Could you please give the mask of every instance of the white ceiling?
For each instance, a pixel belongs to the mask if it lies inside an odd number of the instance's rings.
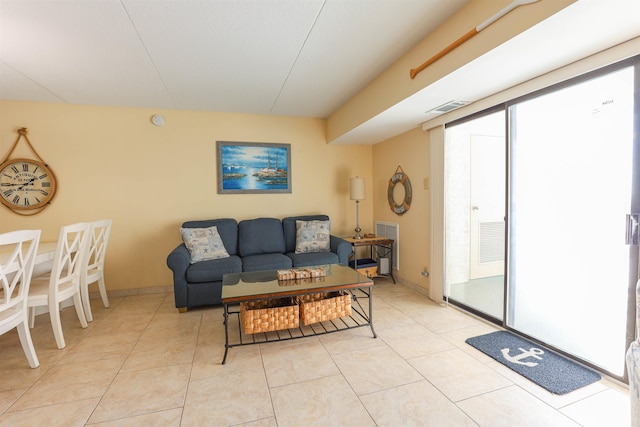
[[[96,0],[0,0],[0,97],[6,99],[44,101],[86,104],[235,112],[326,118],[365,85],[468,1],[466,0]]]
[[[83,104],[235,112],[326,118],[414,45],[465,4],[465,0],[43,0],[0,0],[0,98],[7,99]],[[375,143],[415,127],[429,118],[424,112],[453,99],[474,101],[622,42],[640,36],[640,0],[580,0],[559,13],[375,117],[333,142],[367,144]]]

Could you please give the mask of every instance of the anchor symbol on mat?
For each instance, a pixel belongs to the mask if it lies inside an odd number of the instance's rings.
[[[525,362],[520,360],[530,357],[540,360],[542,360],[542,358],[538,356],[544,354],[543,350],[536,348],[532,348],[528,351],[521,348],[518,349],[522,352],[518,355],[513,356],[509,355],[510,349],[506,348],[501,350],[503,356],[509,361],[516,364],[524,365],[529,367],[533,367],[539,364],[535,362]]]

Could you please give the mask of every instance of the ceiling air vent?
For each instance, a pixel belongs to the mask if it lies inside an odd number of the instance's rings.
[[[450,101],[426,112],[428,114],[434,114],[436,115],[446,113],[461,107],[469,104],[469,101]]]

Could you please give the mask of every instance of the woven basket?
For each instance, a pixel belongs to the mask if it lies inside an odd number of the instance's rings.
[[[289,298],[278,299],[264,300],[246,302],[240,304],[240,313],[244,334],[252,334],[299,327],[299,306]]]
[[[300,305],[300,317],[303,325],[307,325],[337,318],[351,315],[351,296],[347,293],[343,294],[337,292],[333,293],[320,293],[301,296],[297,297],[298,304]]]
[[[326,272],[324,268],[318,267],[308,267],[304,268],[292,269],[281,270],[277,270],[277,275],[278,281],[296,280],[322,277],[326,276]]]
[[[358,268],[357,270],[359,273],[364,275],[369,278],[373,278],[377,277],[378,273],[378,267],[376,266],[371,266],[373,267],[368,267]]]

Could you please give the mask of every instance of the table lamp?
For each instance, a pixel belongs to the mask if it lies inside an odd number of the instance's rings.
[[[361,230],[359,226],[359,201],[365,199],[365,182],[363,178],[357,176],[354,178],[350,178],[349,186],[350,194],[350,200],[356,200],[356,223],[355,234],[354,239],[360,239],[362,238],[360,234]]]

